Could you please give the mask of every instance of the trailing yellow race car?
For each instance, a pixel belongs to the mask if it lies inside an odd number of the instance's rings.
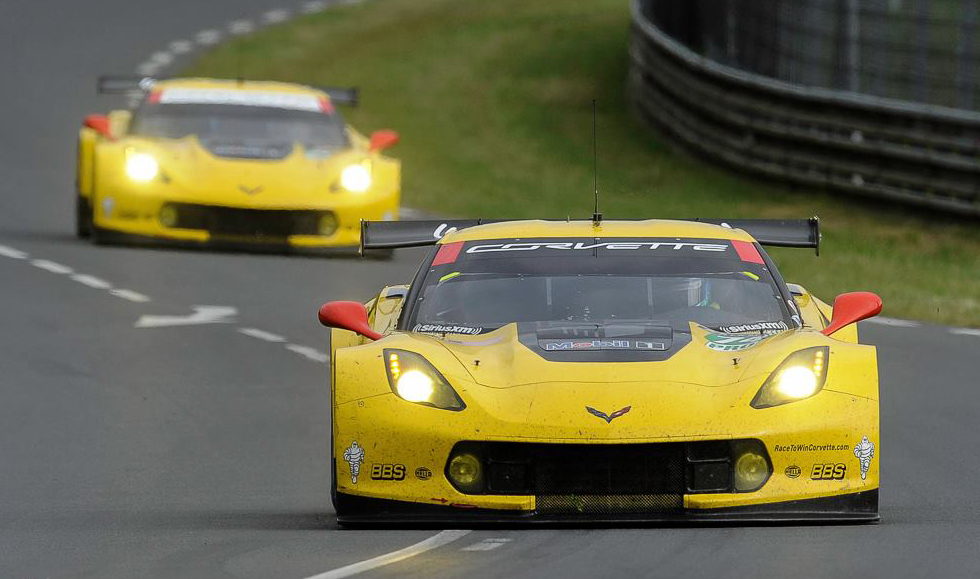
[[[318,316],[331,330],[333,500],[340,523],[492,521],[644,521],[877,520],[880,453],[876,348],[858,343],[856,322],[881,312],[881,299],[870,293],[842,294],[832,308],[798,286],[785,283],[761,244],[819,247],[818,221],[808,220],[489,222],[472,221],[365,223],[362,240],[365,249],[435,244],[411,285],[386,287],[370,302],[328,302]]]
[[[101,241],[167,241],[193,245],[203,244],[287,248],[357,247],[362,219],[396,220],[399,214],[400,162],[380,153],[398,141],[398,134],[387,129],[365,137],[344,122],[334,105],[356,103],[356,89],[320,89],[287,83],[204,79],[153,80],[148,78],[104,77],[99,80],[99,92],[134,95],[140,99],[138,108],[88,116],[79,134],[77,181],[77,235]]]

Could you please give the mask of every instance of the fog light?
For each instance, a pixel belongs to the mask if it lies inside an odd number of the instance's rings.
[[[163,205],[160,210],[158,216],[159,221],[164,227],[171,228],[176,226],[178,219],[178,213],[175,207],[171,205]]]
[[[740,455],[737,459],[735,465],[735,489],[738,491],[753,491],[758,489],[765,483],[769,476],[769,467],[767,459],[762,455],[752,450],[748,450]]]
[[[465,493],[475,493],[482,490],[483,482],[483,473],[482,465],[479,459],[472,454],[467,453],[463,453],[452,456],[447,470],[450,480],[456,488]]]
[[[337,227],[337,222],[335,216],[331,213],[326,213],[319,218],[317,225],[317,230],[319,235],[326,236],[332,235],[335,231]]]

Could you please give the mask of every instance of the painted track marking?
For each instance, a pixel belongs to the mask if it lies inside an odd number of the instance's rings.
[[[0,256],[2,256],[14,259],[26,259],[29,254],[8,246],[0,245]]]
[[[480,542],[462,548],[461,551],[489,551],[500,547],[513,540],[509,538],[487,538]]]
[[[123,289],[112,289],[109,293],[117,297],[136,303],[146,303],[151,301],[149,297],[140,293],[131,290]]]
[[[43,270],[58,274],[69,274],[73,272],[72,268],[44,259],[38,259],[31,261],[31,264]]]
[[[389,553],[370,559],[342,567],[306,578],[307,579],[341,579],[408,559],[453,542],[469,534],[471,530],[445,530],[429,538],[400,550]]]
[[[305,357],[315,362],[324,363],[328,361],[329,357],[321,351],[311,347],[294,344],[288,344],[284,347],[288,350]]]
[[[238,330],[241,334],[268,342],[277,343],[282,343],[287,340],[282,336],[261,330],[262,329],[247,327],[249,328],[239,328]]]
[[[225,306],[205,306],[195,306],[192,314],[183,316],[163,315],[143,315],[135,322],[134,327],[139,328],[151,328],[196,325],[226,323],[234,322],[234,317],[237,313],[237,308]]]
[[[918,327],[922,325],[918,322],[880,316],[864,320],[870,323],[898,327]]]
[[[976,336],[980,337],[980,329],[960,328],[953,328],[950,330],[952,334],[961,335]]]
[[[87,286],[96,289],[108,289],[112,287],[110,283],[97,277],[85,274],[73,274],[70,279]]]

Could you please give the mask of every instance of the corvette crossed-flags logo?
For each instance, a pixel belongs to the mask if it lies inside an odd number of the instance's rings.
[[[586,406],[586,409],[589,413],[602,419],[609,423],[616,418],[626,414],[631,410],[631,406],[627,406],[610,414],[607,414],[592,407]]]

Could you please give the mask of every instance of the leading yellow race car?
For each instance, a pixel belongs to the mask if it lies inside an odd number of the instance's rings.
[[[77,178],[77,235],[98,241],[165,241],[194,245],[272,247],[277,249],[357,247],[362,219],[395,220],[399,217],[400,163],[380,153],[398,141],[396,132],[383,129],[366,138],[344,122],[334,105],[356,103],[356,89],[320,89],[288,83],[205,79],[156,80],[147,78],[104,77],[99,80],[100,93],[134,94],[141,100],[135,111],[123,110],[87,117],[79,134]]]
[[[877,520],[880,453],[876,348],[858,343],[856,322],[881,312],[881,299],[864,291],[838,296],[832,308],[798,286],[785,283],[761,244],[818,248],[819,224],[815,221],[732,220],[716,223],[675,221],[523,221],[491,223],[473,221],[365,223],[362,241],[366,249],[435,244],[411,285],[386,287],[370,302],[329,302],[318,313],[331,331],[333,500],[340,523],[499,521],[662,521]]]

